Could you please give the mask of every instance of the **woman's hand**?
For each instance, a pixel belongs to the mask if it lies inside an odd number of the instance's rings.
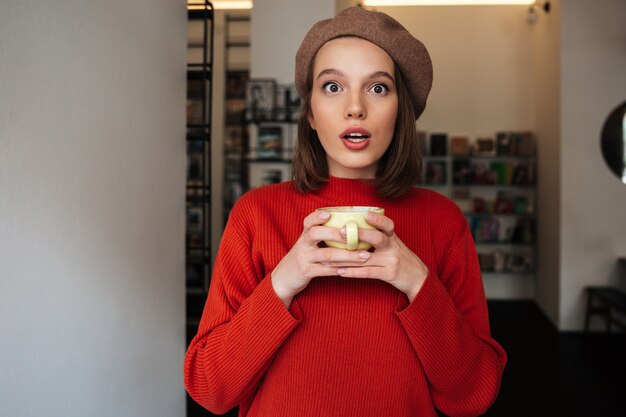
[[[428,268],[395,234],[393,221],[383,215],[370,212],[365,219],[378,230],[359,228],[359,240],[371,243],[375,249],[368,260],[360,265],[341,267],[336,271],[338,276],[355,278],[370,278],[379,279],[389,283],[407,295],[408,299],[412,302],[424,283],[428,273]]]
[[[273,270],[271,274],[271,280],[274,291],[288,309],[295,295],[304,290],[314,277],[322,276],[337,275],[337,268],[352,267],[362,265],[373,255],[366,251],[351,251],[327,247],[319,248],[318,243],[322,241],[336,241],[340,242],[345,241],[338,228],[322,226],[329,218],[330,214],[324,211],[315,211],[307,216],[304,220],[304,228],[302,234],[291,249]]]

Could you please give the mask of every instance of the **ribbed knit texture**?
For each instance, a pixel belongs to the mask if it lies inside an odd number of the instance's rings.
[[[450,417],[482,415],[496,398],[506,358],[505,352],[490,336],[486,303],[475,249],[467,223],[457,206],[446,198],[429,190],[416,188],[400,200],[388,201],[375,196],[373,185],[356,180],[332,178],[328,184],[317,192],[301,195],[286,183],[259,188],[244,195],[234,207],[224,233],[217,258],[209,294],[198,333],[190,345],[185,360],[185,384],[190,395],[209,410],[220,414],[240,404],[240,416],[256,417],[385,416],[393,417],[436,416],[435,407]],[[390,285],[379,280],[326,277],[315,278],[304,291],[296,296],[288,311],[273,291],[269,275],[302,233],[304,217],[319,207],[335,205],[374,205],[384,207],[386,215],[394,221],[397,235],[429,268],[429,275],[414,301],[409,304],[407,297]]]

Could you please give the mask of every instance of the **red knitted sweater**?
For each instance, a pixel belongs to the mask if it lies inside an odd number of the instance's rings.
[[[474,245],[466,220],[456,205],[444,197],[426,189],[416,188],[400,199],[389,201],[376,197],[373,185],[356,180],[333,178],[321,190],[304,195],[297,193],[289,182],[260,188],[243,195],[232,210],[218,253],[210,289],[198,333],[188,348],[184,368],[186,389],[196,401],[213,412],[222,413],[240,404],[240,416],[289,417],[349,416],[380,417],[436,416],[435,407],[450,416],[476,416],[485,412],[497,396],[506,359],[506,353],[490,336],[486,302]],[[397,235],[429,267],[429,275],[413,302],[389,284],[376,280],[324,277],[315,278],[304,291],[297,295],[288,311],[273,290],[269,275],[302,233],[304,217],[320,206],[364,205],[385,207],[385,215],[394,221]]]

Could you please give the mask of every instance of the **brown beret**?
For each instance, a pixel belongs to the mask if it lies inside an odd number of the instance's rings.
[[[416,119],[421,115],[425,107],[427,97],[431,88],[433,72],[431,60],[428,52],[423,44],[409,33],[400,23],[384,13],[366,10],[360,7],[352,7],[343,10],[333,18],[320,21],[315,24],[306,35],[296,55],[295,76],[295,86],[301,98],[306,95],[306,80],[308,72],[318,51],[327,41],[344,36],[354,36],[369,41],[383,49],[393,60],[399,69],[407,85],[413,106],[414,113]]]

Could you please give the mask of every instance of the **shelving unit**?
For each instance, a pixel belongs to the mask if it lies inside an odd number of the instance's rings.
[[[285,181],[291,178],[291,162],[296,142],[299,105],[299,99],[293,85],[280,85],[269,79],[260,80],[250,79],[246,84],[245,105],[242,112],[237,104],[227,115],[227,131],[231,129],[224,146],[225,184],[225,191],[224,215],[226,219],[231,208],[239,196],[250,189],[269,184]],[[264,93],[271,98],[271,107],[263,109],[261,113],[257,113],[250,102],[252,84],[260,81],[272,87]],[[230,141],[228,137],[237,139]]]
[[[208,291],[210,279],[212,254],[211,247],[211,114],[213,46],[214,32],[214,12],[212,4],[207,1],[193,3],[188,8],[187,98],[187,131],[186,135],[188,163],[186,191],[186,297],[186,339],[188,344],[197,332]],[[187,394],[187,416],[192,417],[213,415],[200,406]]]
[[[225,15],[224,30],[225,61],[226,67],[225,80],[226,86],[225,90],[224,153],[223,163],[224,167],[224,182],[223,215],[222,224],[226,224],[230,211],[234,203],[244,193],[244,186],[243,182],[247,172],[245,162],[241,156],[243,148],[248,141],[247,131],[244,127],[246,100],[246,88],[249,77],[250,43],[250,14],[240,11],[238,12],[229,12]]]
[[[466,155],[450,155],[448,143],[439,150],[439,155],[424,155],[423,186],[447,196],[457,203],[465,215],[475,241],[487,294],[491,298],[533,298],[535,275],[537,261],[536,240],[536,153],[520,155],[514,153],[498,154],[494,147],[490,155],[475,155],[468,150]]]
[[[188,344],[197,332],[205,300],[208,292],[211,269],[211,187],[211,107],[212,85],[213,31],[214,13],[212,3],[205,1],[200,4],[194,4],[194,9],[188,9],[187,102],[187,116],[186,137],[188,162],[186,192],[186,314],[186,338]],[[187,416],[207,416],[211,415],[187,396]]]

